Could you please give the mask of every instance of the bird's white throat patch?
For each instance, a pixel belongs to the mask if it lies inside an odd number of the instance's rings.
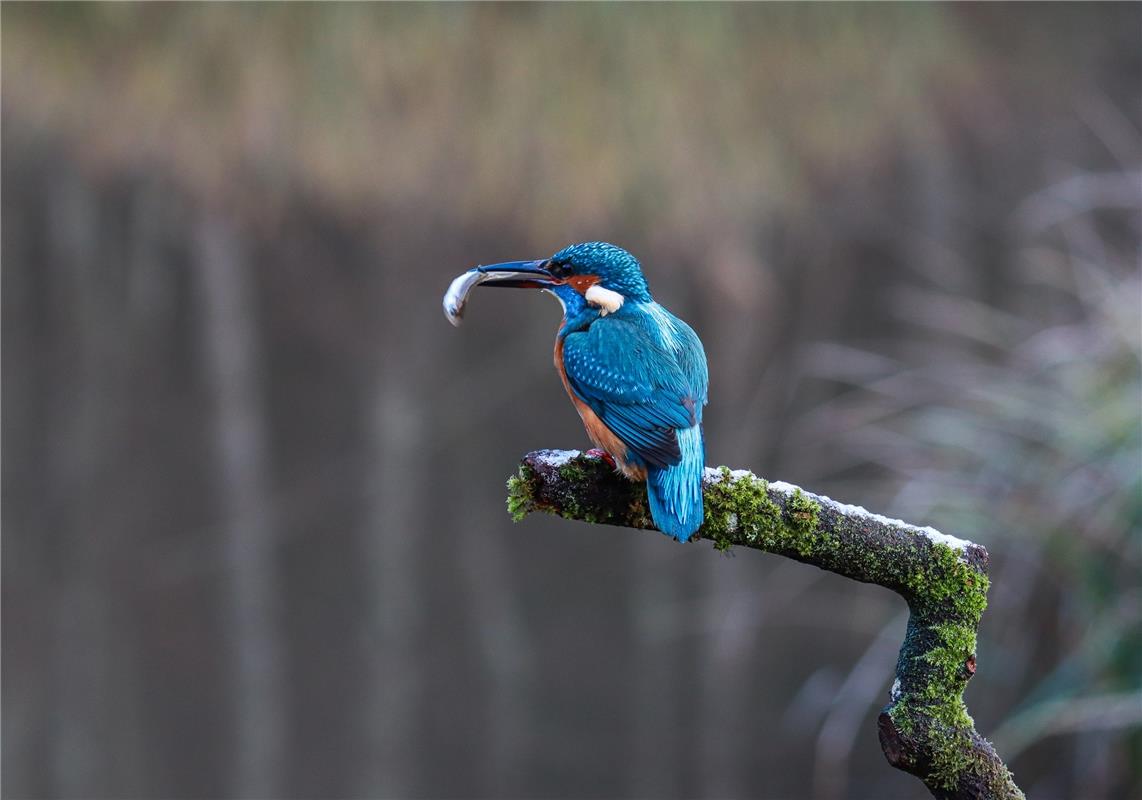
[[[622,294],[595,284],[587,289],[584,296],[589,304],[599,307],[601,316],[618,311],[622,306],[625,299]]]

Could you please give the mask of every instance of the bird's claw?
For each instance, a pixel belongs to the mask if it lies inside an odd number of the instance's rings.
[[[585,455],[589,457],[601,459],[611,466],[613,469],[617,469],[617,465],[612,455],[606,451],[598,448],[593,448],[588,450]]]

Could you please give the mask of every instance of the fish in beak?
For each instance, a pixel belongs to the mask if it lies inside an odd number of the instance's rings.
[[[460,326],[468,295],[473,288],[479,285],[495,287],[545,289],[561,283],[547,268],[548,260],[518,261],[476,267],[463,273],[453,280],[444,296],[443,307],[445,315],[453,326]]]

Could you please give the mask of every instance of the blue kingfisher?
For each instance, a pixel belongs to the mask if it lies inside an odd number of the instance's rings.
[[[705,461],[702,416],[707,399],[708,369],[702,342],[690,327],[653,300],[638,260],[624,249],[601,241],[571,245],[546,259],[503,263],[477,267],[457,277],[444,300],[446,315],[458,325],[468,291],[476,285],[539,289],[553,294],[563,305],[563,319],[555,340],[554,364],[590,438],[625,476],[635,481],[646,481],[651,515],[658,529],[680,541],[687,541],[703,522],[702,479]]]

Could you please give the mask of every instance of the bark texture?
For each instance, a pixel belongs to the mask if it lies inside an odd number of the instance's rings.
[[[911,611],[889,701],[877,720],[881,745],[889,764],[919,777],[936,798],[1012,800],[1025,797],[990,743],[978,734],[963,702],[963,691],[976,669],[976,631],[987,601],[989,556],[982,546],[867,512],[780,482],[768,482],[747,471],[708,468],[704,480],[705,522],[695,538],[711,540],[719,551],[737,545],[784,556],[860,581],[884,586],[902,595]],[[615,473],[602,459],[572,451],[534,451],[524,458],[517,475],[509,479],[508,509],[516,520],[533,511],[551,512],[569,519],[653,530],[644,485],[631,483]]]

